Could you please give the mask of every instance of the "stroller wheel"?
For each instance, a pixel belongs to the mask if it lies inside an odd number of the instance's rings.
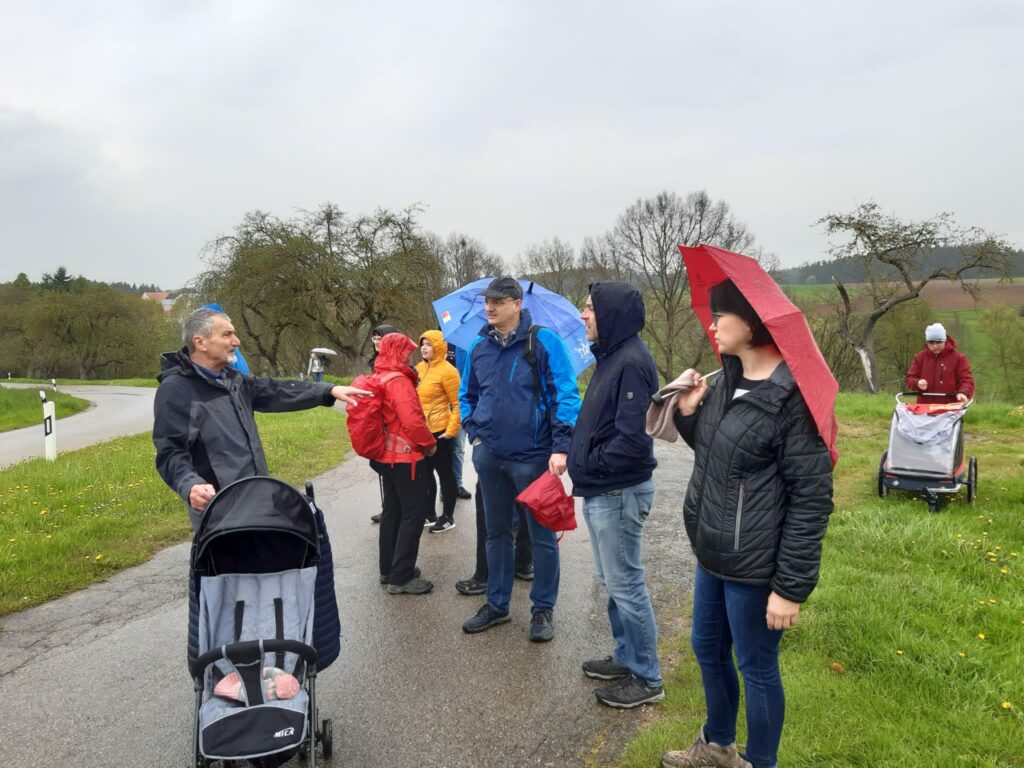
[[[978,474],[977,461],[976,457],[971,457],[969,463],[967,483],[967,502],[973,505],[977,497],[977,486]]]
[[[884,469],[886,454],[883,454],[880,461],[878,473],[878,494],[881,499],[887,496],[889,490],[884,481],[885,474]]]
[[[323,755],[325,759],[329,759],[333,752],[333,743],[332,724],[330,719],[325,719],[322,721],[321,736]]]

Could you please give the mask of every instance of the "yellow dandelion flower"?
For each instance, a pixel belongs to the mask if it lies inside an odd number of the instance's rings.
[[[103,555],[101,554],[97,554],[94,559],[97,561],[101,560],[103,557]]]
[[[1011,701],[1007,700],[1001,703],[1001,708],[1005,710],[1012,710],[1013,706]]]
[[[1018,557],[1018,553],[1016,552],[1012,552],[1011,551],[1010,556],[1015,558]]]
[[[989,605],[996,605],[997,603],[996,599],[989,598],[987,601]]]
[[[897,649],[896,652],[897,655],[903,655],[904,653],[904,651],[900,649]]]
[[[985,602],[987,602],[983,599],[979,599],[978,602],[979,605],[985,605]]]
[[[985,636],[986,637],[984,633],[978,633],[977,637],[981,640],[985,640]]]
[[[1000,570],[1000,574],[1003,575],[1008,575],[1008,569],[1006,568],[1001,568]]]
[[[962,651],[961,651],[957,654],[960,658],[964,658],[966,657],[966,653]]]

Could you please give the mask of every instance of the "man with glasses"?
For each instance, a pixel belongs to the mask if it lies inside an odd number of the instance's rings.
[[[958,350],[955,340],[949,336],[941,323],[933,323],[925,329],[926,348],[916,354],[907,373],[905,382],[907,390],[926,393],[918,396],[917,402],[934,404],[966,402],[974,396],[975,385],[967,357]]]
[[[530,312],[522,307],[523,291],[518,281],[511,277],[496,277],[482,293],[488,322],[468,349],[460,391],[461,422],[472,447],[483,505],[486,533],[487,603],[462,626],[466,633],[478,633],[510,620],[510,600],[516,567],[513,540],[515,497],[544,472],[563,475],[581,400],[569,355],[558,335],[546,328],[533,329]],[[533,546],[534,576],[531,590],[532,618],[528,638],[536,643],[554,638],[553,611],[559,587],[559,557],[555,534],[537,523],[529,512],[519,509],[518,526],[528,526]],[[535,360],[526,358],[527,343],[534,339]]]

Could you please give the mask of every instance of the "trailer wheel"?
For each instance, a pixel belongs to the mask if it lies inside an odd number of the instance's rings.
[[[971,457],[969,463],[967,485],[967,502],[973,505],[977,498],[977,490],[978,474],[977,461],[976,457]]]
[[[885,477],[884,468],[886,456],[884,452],[879,463],[878,478],[878,494],[880,498],[885,498],[887,495],[889,490],[885,483]]]

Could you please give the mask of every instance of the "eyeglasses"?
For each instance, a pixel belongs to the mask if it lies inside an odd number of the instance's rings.
[[[712,312],[711,315],[712,320],[712,324],[717,325],[720,319],[725,315],[730,314],[726,312]]]

